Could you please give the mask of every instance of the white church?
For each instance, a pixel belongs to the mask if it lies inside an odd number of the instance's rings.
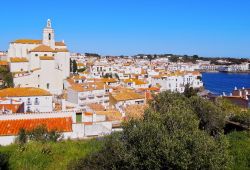
[[[10,70],[13,74],[13,79],[15,87],[34,87],[43,89],[48,91],[54,94],[61,94],[63,89],[63,80],[67,78],[70,74],[70,54],[64,41],[58,42],[55,41],[55,37],[54,30],[51,26],[51,22],[48,18],[46,27],[43,30],[43,40],[23,39],[19,39],[11,42],[8,50],[8,59]]]

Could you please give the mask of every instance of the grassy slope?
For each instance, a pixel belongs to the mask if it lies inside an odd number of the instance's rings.
[[[23,149],[17,145],[12,145],[4,147],[0,147],[0,152],[4,152],[4,153],[8,152],[10,155],[9,165],[10,163],[10,169],[19,169],[19,170],[23,169],[27,170],[32,169],[32,170],[41,169],[51,170],[57,169],[59,170],[66,169],[70,161],[75,160],[83,157],[92,152],[96,151],[101,148],[103,142],[95,140],[89,140],[85,141],[66,141],[55,143],[45,143],[45,144],[33,142],[28,144],[22,152]]]
[[[17,169],[34,170],[38,169],[55,170],[59,169],[61,170],[66,169],[69,162],[76,160],[96,151],[102,147],[102,141],[94,140],[87,140],[83,141],[66,141],[55,143],[47,143],[43,144],[41,143],[31,142],[27,144],[24,150],[16,145],[16,144],[4,147],[0,147],[0,152],[5,153],[10,153],[10,158],[9,163],[11,169]],[[230,150],[233,160],[232,169],[240,169],[238,170],[250,169],[250,132],[234,132],[227,135],[231,145]]]
[[[241,170],[250,169],[250,132],[234,132],[227,135],[228,138],[231,146],[230,149],[231,154],[233,157],[232,165],[232,169],[237,170]]]

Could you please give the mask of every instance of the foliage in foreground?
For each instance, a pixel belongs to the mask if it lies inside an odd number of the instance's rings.
[[[90,155],[86,158],[80,159],[76,164],[75,162],[69,166],[69,169],[227,169],[230,165],[230,158],[228,149],[229,145],[228,141],[222,133],[223,131],[225,115],[219,107],[203,99],[196,97],[187,98],[180,94],[165,92],[156,96],[154,100],[150,105],[149,109],[145,113],[143,119],[137,120],[130,120],[123,125],[123,132],[113,134],[105,140],[104,148],[98,152]]]
[[[18,135],[16,139],[16,142],[20,144],[24,144],[28,142],[26,141],[30,141],[47,142],[55,142],[59,140],[63,137],[62,134],[55,129],[50,131],[48,129],[45,125],[40,125],[29,131],[28,131],[25,129],[21,128],[19,131]]]
[[[228,138],[230,142],[230,152],[233,157],[232,166],[231,170],[232,169],[236,170],[249,169],[250,169],[250,132],[244,131],[242,132],[234,132],[227,135]]]
[[[84,140],[82,141],[70,141],[52,142],[48,142],[44,143],[40,142],[32,141],[24,145],[19,145],[15,144],[3,147],[0,146],[0,165],[6,166],[1,168],[7,168],[17,170],[15,169],[36,170],[40,169],[53,170],[59,170],[66,169],[68,164],[72,161],[84,157],[88,154],[98,151],[102,146],[102,141],[96,140]]]

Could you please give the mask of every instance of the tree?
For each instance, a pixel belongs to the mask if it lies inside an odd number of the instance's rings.
[[[105,78],[112,78],[112,74],[111,73],[107,73],[102,77]]]
[[[117,78],[119,80],[120,80],[119,76],[116,72],[114,75],[116,79]]]
[[[210,135],[215,136],[220,135],[218,134],[223,133],[223,129],[225,125],[226,117],[226,113],[219,107],[214,103],[210,101],[203,99],[202,98],[197,96],[192,96],[189,101],[194,111],[194,113],[198,116],[200,120],[199,125],[200,129],[203,129],[209,133]]]
[[[70,72],[73,72],[73,63],[71,59],[70,60]]]
[[[13,87],[14,86],[12,74],[9,72],[5,74],[3,78],[3,79],[5,83],[5,87]]]
[[[4,82],[1,88],[13,87],[14,85],[13,80],[12,73],[10,73],[8,69],[5,67],[0,66],[0,77],[3,81]]]
[[[78,69],[77,72],[84,72],[87,68],[88,67],[85,67]]]
[[[185,86],[184,93],[183,93],[186,97],[190,98],[192,96],[196,96],[197,95],[197,91],[192,87],[190,87],[190,84],[186,84]]]
[[[22,127],[19,131],[17,138],[17,142],[20,144],[25,144],[26,143],[28,139],[28,135],[25,129],[23,128]]]
[[[200,121],[194,110],[188,102],[189,100],[181,94],[173,94],[168,92],[164,92],[155,97],[155,101],[151,102],[149,108],[145,113],[143,119],[132,119],[123,124],[123,131],[119,133],[115,133],[105,139],[105,143],[103,149],[96,153],[90,155],[86,158],[78,161],[73,169],[227,169],[230,162],[230,157],[228,151],[228,141],[223,135],[219,135],[215,138],[199,128]]]
[[[75,73],[76,73],[77,69],[77,64],[75,60],[73,60],[72,63],[72,72]]]
[[[47,127],[44,125],[38,125],[38,126],[29,131],[24,130],[26,129],[21,128],[19,131],[18,135],[16,139],[16,143],[17,142],[21,144],[22,144],[26,143],[29,140],[41,142],[46,142],[48,141],[55,142],[62,138],[62,134],[60,133],[55,129],[53,129],[49,131]]]

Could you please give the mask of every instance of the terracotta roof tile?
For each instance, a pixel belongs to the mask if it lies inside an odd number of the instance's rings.
[[[39,45],[39,46],[31,50],[30,52],[54,52],[56,51],[51,48],[51,47],[44,45]]]
[[[51,118],[33,119],[28,119],[10,120],[0,120],[0,136],[9,135],[17,135],[20,129],[23,128],[27,130],[31,130],[35,128],[40,125],[45,125],[49,131],[52,130],[57,130],[61,132],[71,132],[72,130],[72,121],[71,117],[67,117],[63,118]]]
[[[54,57],[52,56],[40,56],[40,60],[54,60]]]
[[[22,111],[20,109],[22,108],[20,108],[22,104],[0,104],[0,110],[10,110],[14,113],[18,113],[18,110]]]
[[[133,91],[125,90],[123,90],[119,92],[115,92],[111,93],[111,96],[117,101],[121,101],[132,100],[141,99],[145,99],[145,96],[137,93]]]
[[[7,66],[8,64],[8,62],[6,61],[0,61],[0,66]]]
[[[15,62],[28,62],[28,59],[24,57],[11,57],[10,60],[10,62],[14,63]]]
[[[28,39],[19,39],[17,40],[16,40],[12,43],[16,43],[27,44],[42,44],[42,40],[38,40]]]
[[[51,94],[47,91],[39,88],[25,87],[23,88],[7,88],[0,90],[0,97],[16,97],[33,96],[51,96]]]
[[[65,46],[67,45],[63,42],[55,42],[55,45],[58,46]]]
[[[54,52],[69,52],[67,48],[58,48],[54,50],[56,51]]]

